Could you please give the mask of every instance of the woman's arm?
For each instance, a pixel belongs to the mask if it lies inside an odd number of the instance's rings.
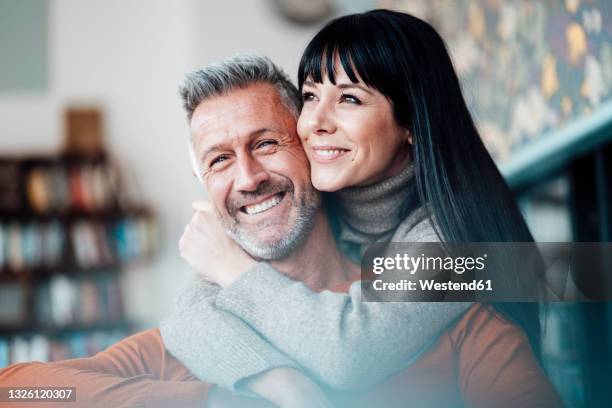
[[[202,379],[210,379],[210,375],[223,375],[222,383],[235,385],[242,375],[249,375],[248,362],[236,361],[235,348],[248,350],[250,341],[245,341],[238,332],[253,337],[244,327],[250,325],[275,346],[308,371],[314,378],[331,387],[341,389],[359,388],[377,383],[410,364],[418,355],[443,329],[468,308],[469,304],[451,303],[361,303],[359,284],[354,284],[348,294],[333,293],[328,291],[318,294],[278,273],[269,264],[261,263],[249,268],[242,268],[247,261],[228,266],[225,261],[241,260],[245,253],[232,242],[217,225],[214,214],[199,208],[180,241],[181,255],[196,271],[210,278],[220,274],[223,280],[236,271],[249,270],[239,280],[217,295],[217,307],[232,313],[240,319],[224,320],[230,314],[211,313],[217,310],[210,301],[184,302],[177,315],[173,316],[174,326],[162,325],[162,331],[171,351]],[[398,228],[400,242],[438,241],[428,222],[414,223],[412,219]],[[236,346],[231,345],[221,336],[203,338],[202,333],[215,333],[209,324],[212,320],[218,325],[231,327],[228,338],[237,334]],[[201,350],[215,350],[204,356]],[[253,341],[262,341],[258,336]],[[194,296],[199,296],[196,288]]]
[[[160,330],[166,349],[186,366],[200,379],[246,396],[263,398],[282,407],[326,407],[330,406],[325,395],[318,385],[294,367],[299,366],[263,339],[250,327],[238,318],[214,307],[214,299],[220,288],[198,277],[179,299],[175,313],[163,322]]]
[[[428,345],[434,341],[439,333],[470,307],[471,303],[375,302],[362,302],[360,282],[352,283],[348,293],[337,293],[329,291],[313,292],[301,282],[294,281],[279,273],[266,263],[260,263],[242,276],[238,281],[218,294],[216,301],[218,307],[234,314],[250,324],[267,339],[301,365],[316,379],[336,389],[358,389],[376,384],[410,365]]]
[[[160,332],[165,346],[169,352],[186,366],[199,379],[216,384],[233,391],[254,394],[237,386],[239,381],[278,367],[298,367],[298,365],[270,344],[245,323],[235,316],[222,310],[217,310],[214,304],[216,296],[220,289],[217,285],[212,284],[198,276],[180,296],[173,314],[160,323]]]
[[[217,295],[217,306],[236,315],[252,326],[268,340],[302,366],[316,379],[338,390],[352,390],[376,384],[410,365],[432,343],[441,332],[470,307],[473,303],[455,302],[362,302],[360,282],[353,283],[345,294],[328,291],[314,292],[302,283],[294,281],[279,273],[267,263],[260,263]],[[399,226],[393,238],[394,242],[424,243],[440,242],[425,212],[415,212]]]

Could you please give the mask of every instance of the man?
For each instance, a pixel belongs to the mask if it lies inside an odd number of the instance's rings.
[[[273,251],[279,259],[274,265],[278,270],[316,290],[327,288],[345,292],[356,272],[337,250],[319,195],[311,186],[307,161],[296,134],[297,111],[277,83],[271,83],[263,71],[259,78],[219,92],[213,97],[199,101],[190,122],[194,136],[196,175],[220,168],[225,170],[205,181],[214,208],[200,208],[187,229],[181,243],[181,251],[197,243],[198,224],[215,221],[214,214],[241,222],[240,228],[229,231],[254,251]],[[140,406],[155,407],[226,406],[233,402],[255,407],[259,403],[229,394],[211,384],[200,381],[166,351],[158,330],[154,329],[137,334],[90,358],[50,363],[23,363],[0,370],[0,382],[3,387],[76,387],[77,402],[64,404],[73,407],[121,407]],[[392,399],[386,406],[415,402],[413,394],[422,389],[441,406],[463,399],[470,402],[477,401],[488,377],[502,378],[495,385],[494,391],[506,391],[500,398],[525,391],[525,384],[540,382],[544,391],[542,402],[551,402],[553,398],[530,351],[527,340],[520,331],[507,323],[496,323],[478,311],[470,311],[464,324],[460,323],[442,338],[418,363],[367,395],[356,395],[368,407],[388,397]],[[316,384],[303,375],[281,354],[268,354],[262,363],[245,357],[262,339],[252,333],[249,338],[230,339],[228,346],[236,349],[236,363],[252,364],[253,376],[245,385],[246,389],[278,405],[289,407],[326,406],[329,402]],[[272,197],[278,197],[273,208],[263,211],[258,207],[254,218],[244,217],[238,212],[259,205]],[[224,320],[218,322],[220,332],[200,334],[204,336],[229,336],[238,326]],[[490,356],[491,350],[500,349],[504,351],[498,362]],[[448,383],[443,392],[437,387],[442,377]],[[508,381],[507,370],[522,379]],[[343,395],[349,399],[348,406],[357,406],[350,395]],[[205,266],[214,269],[214,256]],[[54,403],[37,403],[36,406],[58,406]],[[263,371],[272,360],[275,369]],[[220,229],[209,239],[219,239]],[[206,134],[205,147],[198,146]],[[445,338],[461,340],[457,345]],[[501,324],[504,331],[500,334],[496,328]],[[193,296],[207,296],[196,291]],[[517,397],[515,406],[522,406]],[[473,324],[479,329],[474,334]],[[214,353],[213,349],[201,353]]]
[[[289,108],[284,95],[272,84],[260,83],[246,89],[237,89],[230,93],[231,103],[239,106],[236,116],[227,121],[223,114],[219,114],[217,125],[221,127],[219,143],[230,143],[240,158],[240,165],[231,177],[208,186],[209,194],[221,211],[229,191],[256,190],[264,180],[268,181],[265,188],[251,194],[249,201],[255,202],[273,189],[286,197],[274,211],[262,214],[250,228],[262,232],[251,236],[252,245],[264,247],[282,247],[287,274],[298,269],[305,258],[318,257],[328,260],[330,266],[339,273],[327,276],[325,284],[336,284],[346,279],[342,258],[335,247],[326,218],[320,205],[320,194],[311,186],[307,160],[295,132],[297,112],[295,108]],[[153,407],[188,406],[204,406],[208,398],[214,404],[225,398],[240,401],[221,392],[208,394],[213,385],[201,382],[165,350],[158,329],[137,333],[93,357],[49,363],[31,363],[17,364],[0,371],[0,383],[6,387],[42,386],[47,387],[76,387],[77,402],[68,405],[88,407],[149,406]],[[293,369],[275,371],[250,387],[252,391],[285,406],[299,406],[295,394],[283,394],[300,382],[299,392],[307,391],[312,398],[320,398],[322,407],[325,399],[314,384]],[[280,146],[253,146],[256,140],[266,136],[269,140],[272,134]],[[199,212],[194,217],[191,227],[205,221],[206,214]],[[210,110],[204,107],[191,119],[192,124]],[[308,269],[301,269],[300,275],[292,274],[295,278],[306,278],[309,274]],[[271,382],[275,385],[264,390],[260,386]],[[260,154],[269,157],[263,164]],[[247,406],[253,406],[254,402],[250,399]],[[241,206],[250,204],[242,201]],[[37,403],[41,407],[47,404]]]

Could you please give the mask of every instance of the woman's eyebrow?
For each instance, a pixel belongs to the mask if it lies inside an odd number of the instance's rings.
[[[304,86],[315,87],[316,87],[316,84],[311,80],[308,80],[304,81],[302,85]]]
[[[373,96],[373,92],[369,89],[361,85],[353,83],[337,83],[335,86],[341,89],[358,89],[363,91]],[[305,80],[307,81],[304,81],[302,86],[312,87],[316,87],[316,83],[310,80]]]
[[[365,87],[361,85],[353,83],[337,83],[336,86],[341,89],[358,89],[372,95],[373,93],[372,91]]]

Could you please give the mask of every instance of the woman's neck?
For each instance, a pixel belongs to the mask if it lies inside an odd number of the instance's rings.
[[[368,244],[381,238],[388,239],[387,235],[392,233],[410,212],[419,207],[420,203],[417,191],[414,169],[411,161],[396,175],[364,187],[351,187],[339,191],[332,196],[335,212],[340,222],[341,227],[340,238],[358,244]]]

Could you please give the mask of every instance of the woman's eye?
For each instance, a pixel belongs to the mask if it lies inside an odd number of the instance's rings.
[[[341,102],[345,102],[359,105],[361,102],[358,98],[352,95],[348,94],[342,94],[341,97]]]
[[[302,94],[302,98],[303,102],[308,102],[314,100],[314,94],[311,92],[303,92]]]

